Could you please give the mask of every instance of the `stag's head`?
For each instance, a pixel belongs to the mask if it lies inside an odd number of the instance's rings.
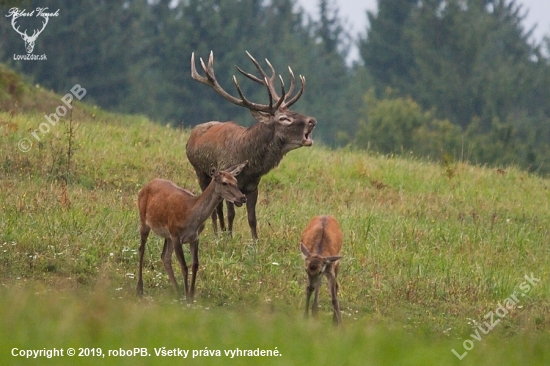
[[[290,84],[288,91],[285,90],[283,78],[279,75],[281,86],[281,96],[277,93],[275,84],[276,76],[274,68],[266,58],[266,62],[270,69],[271,74],[269,77],[256,60],[247,52],[248,56],[260,73],[260,77],[247,73],[237,66],[237,70],[248,78],[266,87],[269,95],[269,104],[260,104],[249,101],[244,95],[235,76],[232,77],[240,98],[236,98],[225,91],[219,84],[214,75],[213,62],[213,53],[211,51],[207,66],[201,57],[200,62],[206,76],[201,76],[196,72],[194,52],[191,57],[191,74],[194,79],[213,88],[220,95],[232,103],[249,109],[254,118],[259,122],[273,128],[277,137],[284,145],[284,153],[303,146],[310,146],[314,143],[311,137],[312,131],[317,122],[315,118],[288,110],[303,94],[306,82],[305,77],[300,75],[301,87],[293,96],[295,85],[295,75],[289,66]]]
[[[19,34],[20,34],[25,43],[25,47],[28,54],[32,53],[34,48],[35,42],[38,36],[45,29],[50,17],[44,16],[42,17],[46,20],[42,24],[42,28],[39,30],[34,30],[31,36],[27,35],[27,29],[23,32],[19,31],[19,26],[16,26],[15,22],[19,17],[14,14],[12,17],[12,21],[11,23],[14,30]]]

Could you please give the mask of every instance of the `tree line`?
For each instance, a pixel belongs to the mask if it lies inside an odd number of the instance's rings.
[[[42,1],[26,0],[15,1],[1,0],[3,19],[0,23],[0,60],[44,86],[64,94],[77,82],[87,88],[88,97],[103,108],[122,112],[146,114],[155,121],[188,127],[210,120],[235,120],[244,125],[254,123],[247,110],[232,105],[190,77],[190,57],[192,52],[206,60],[213,50],[216,75],[223,88],[237,95],[231,77],[236,74],[245,95],[254,102],[267,103],[267,91],[236,72],[235,65],[253,73],[255,69],[246,56],[246,50],[265,66],[264,58],[268,59],[288,83],[288,65],[297,74],[306,75],[306,92],[293,109],[318,118],[314,138],[332,146],[348,145],[386,153],[411,152],[436,159],[449,155],[479,163],[514,164],[542,172],[549,172],[550,154],[550,40],[537,44],[522,24],[526,11],[513,0],[379,0],[377,13],[367,12],[369,26],[358,35],[350,34],[333,1],[319,0],[317,16],[313,19],[298,6],[295,0],[140,0],[84,1],[54,0],[47,3],[50,11],[60,10],[37,40],[34,54],[47,53],[48,61],[13,61],[13,55],[25,53],[21,37],[14,32],[6,15],[12,6],[30,9],[44,6]],[[355,42],[359,47],[361,59],[351,65],[346,63],[349,49]]]

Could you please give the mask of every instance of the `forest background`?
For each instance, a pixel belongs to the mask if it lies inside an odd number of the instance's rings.
[[[243,125],[255,123],[248,112],[225,101],[211,90],[190,78],[190,57],[192,52],[206,60],[213,50],[217,78],[225,89],[237,95],[232,82],[236,64],[252,73],[255,69],[245,55],[247,50],[265,66],[264,58],[269,59],[279,73],[288,81],[287,65],[307,78],[306,92],[293,109],[316,117],[319,123],[314,133],[316,140],[333,147],[346,146],[388,154],[410,154],[448,163],[457,160],[494,166],[516,165],[546,176],[550,171],[550,40],[547,36],[539,44],[530,37],[532,30],[524,29],[525,10],[515,0],[378,0],[378,13],[367,12],[369,27],[358,34],[351,34],[340,17],[335,2],[319,0],[316,20],[306,14],[294,0],[191,0],[181,1],[161,0],[67,1],[4,1],[0,5],[4,18],[12,6],[29,9],[47,6],[50,11],[60,10],[37,40],[34,54],[47,54],[47,61],[15,61],[13,55],[25,53],[23,40],[14,32],[9,17],[0,22],[0,61],[34,82],[64,95],[75,83],[87,88],[86,100],[108,110],[145,115],[160,123],[188,127],[210,120],[234,120]],[[244,94],[254,101],[267,104],[267,92],[238,74]],[[0,82],[0,90],[11,95],[0,96],[0,100],[18,99],[18,88],[5,76]],[[346,62],[350,47],[355,44],[359,47],[360,59],[352,64]],[[24,27],[41,26],[38,19],[20,19]]]

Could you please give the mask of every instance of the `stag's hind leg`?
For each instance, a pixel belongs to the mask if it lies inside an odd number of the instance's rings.
[[[254,191],[246,195],[246,200],[247,198],[246,205],[247,211],[248,221],[252,236],[253,240],[258,240],[257,229],[256,209],[256,204],[258,196],[258,191],[257,187]]]

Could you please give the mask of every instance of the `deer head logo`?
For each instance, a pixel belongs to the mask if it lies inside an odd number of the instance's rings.
[[[34,30],[32,35],[30,37],[27,33],[27,29],[23,32],[19,31],[19,26],[16,26],[16,21],[21,15],[14,13],[12,16],[11,24],[14,30],[19,34],[20,34],[25,43],[25,47],[28,54],[32,53],[34,48],[35,42],[38,36],[45,28],[50,18],[46,14],[38,15],[43,17],[46,20],[42,24],[42,28],[39,30]]]

